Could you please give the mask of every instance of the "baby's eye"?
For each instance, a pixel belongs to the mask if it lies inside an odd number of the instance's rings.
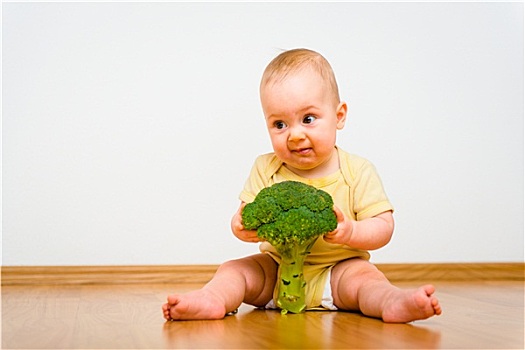
[[[309,124],[313,123],[316,119],[316,117],[312,115],[306,115],[303,119],[303,123],[305,124]]]
[[[274,124],[274,126],[278,129],[282,129],[286,127],[286,124],[282,121],[276,121]]]

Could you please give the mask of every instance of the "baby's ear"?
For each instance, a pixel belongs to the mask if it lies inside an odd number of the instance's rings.
[[[340,130],[344,128],[346,121],[347,110],[348,108],[346,102],[343,101],[338,104],[336,111],[337,123],[337,129]]]

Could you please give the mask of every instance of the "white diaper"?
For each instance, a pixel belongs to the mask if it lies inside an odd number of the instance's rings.
[[[329,271],[328,274],[323,293],[323,295],[321,303],[321,307],[327,310],[334,311],[338,310],[338,309],[334,304],[331,287],[331,271]],[[278,308],[275,304],[274,300],[273,299],[269,301],[265,307],[265,309],[278,309]]]

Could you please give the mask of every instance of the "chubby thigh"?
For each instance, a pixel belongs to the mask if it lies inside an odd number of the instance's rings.
[[[267,254],[256,254],[254,255],[231,261],[229,265],[244,277],[246,285],[243,302],[254,306],[261,307],[265,306],[273,297],[273,293],[277,278],[277,274],[278,264]]]
[[[359,292],[363,287],[372,285],[376,283],[389,283],[387,279],[381,271],[375,266],[367,260],[360,258],[352,258],[338,263],[333,267],[331,277],[332,297],[333,295],[334,303],[338,308],[345,310],[360,310],[359,303]]]

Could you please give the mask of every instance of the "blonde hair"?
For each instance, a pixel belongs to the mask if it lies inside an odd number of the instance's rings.
[[[260,86],[261,89],[270,83],[274,83],[284,80],[288,74],[297,72],[302,69],[309,68],[318,73],[321,78],[328,86],[336,102],[339,103],[340,99],[338,87],[334,73],[330,64],[322,55],[312,50],[306,49],[292,49],[281,53],[270,62],[263,73]]]

